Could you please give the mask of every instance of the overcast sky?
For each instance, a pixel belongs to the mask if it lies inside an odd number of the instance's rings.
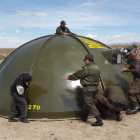
[[[90,37],[103,42],[103,43],[108,44],[121,43],[140,42],[140,0],[0,0],[0,48],[8,47],[9,48],[14,47],[18,47],[24,43],[38,37],[50,34],[54,34],[57,26],[59,26],[61,20],[66,20],[67,24],[71,31],[79,35],[86,36]]]

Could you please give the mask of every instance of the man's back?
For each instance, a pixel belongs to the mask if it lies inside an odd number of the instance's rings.
[[[100,74],[99,67],[94,64],[95,63],[91,63],[89,64],[84,66],[83,69],[86,69],[84,70],[88,73],[87,74],[83,79],[81,82],[83,82],[84,85],[88,84],[87,85],[89,84],[90,86],[90,84],[93,85],[98,85],[99,81]]]

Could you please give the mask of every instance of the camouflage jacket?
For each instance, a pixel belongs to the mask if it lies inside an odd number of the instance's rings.
[[[76,80],[80,79],[80,81],[83,87],[89,86],[98,85],[99,83],[100,72],[98,66],[97,67],[94,63],[90,63],[82,67],[82,70],[78,70],[78,71],[69,76],[69,80]]]
[[[129,46],[124,48],[128,50],[128,52],[129,52],[133,50],[134,49],[136,49],[132,46]]]
[[[132,73],[134,76],[134,78],[140,78],[140,57],[138,54],[131,62],[127,71],[128,72],[132,72]]]
[[[58,28],[57,26],[56,33],[56,34],[63,35],[65,33],[71,33],[71,32],[66,26],[64,30],[59,26]]]

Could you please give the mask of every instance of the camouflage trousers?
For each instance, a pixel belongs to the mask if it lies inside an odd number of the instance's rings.
[[[16,93],[11,93],[11,95],[13,99],[11,103],[11,111],[10,118],[14,118],[18,116],[20,116],[20,118],[26,118],[27,116],[27,102],[25,98],[17,95]]]
[[[86,106],[86,111],[89,111],[87,112],[94,116],[99,116],[100,114],[97,108],[96,107],[96,106],[93,101],[95,97],[98,92],[98,87],[96,86],[87,86],[89,87],[84,87],[83,92],[84,99]]]
[[[123,108],[115,106],[116,105],[111,104],[107,98],[105,96],[99,95],[98,98],[99,104],[100,102],[103,106],[111,111],[115,112],[119,112],[123,110]]]
[[[136,78],[136,80],[135,78],[130,89],[129,96],[129,97],[132,102],[132,103],[136,104],[137,102],[140,103],[140,78]]]

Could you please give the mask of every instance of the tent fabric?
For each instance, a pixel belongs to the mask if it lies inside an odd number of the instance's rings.
[[[23,72],[28,72],[33,76],[32,81],[29,88],[29,97],[30,101],[28,111],[28,117],[33,118],[66,118],[77,117],[83,108],[84,104],[82,94],[82,88],[79,81],[64,81],[63,77],[72,73],[80,69],[84,64],[83,60],[84,56],[90,53],[94,55],[94,59],[96,64],[100,67],[101,73],[101,82],[99,87],[100,91],[99,94],[101,94],[106,86],[113,84],[120,84],[125,90],[128,85],[128,80],[129,76],[127,74],[123,77],[126,81],[121,82],[120,71],[119,71],[124,64],[118,66],[107,63],[106,64],[106,60],[102,54],[102,50],[103,51],[110,48],[104,44],[98,41],[88,38],[80,36],[75,37],[71,35],[63,36],[65,35],[50,35],[38,38],[27,43],[16,49],[12,54],[8,56],[5,60],[0,66],[0,114],[8,116],[10,111],[11,96],[10,95],[10,87],[19,74]],[[113,73],[108,72],[110,68]]]

